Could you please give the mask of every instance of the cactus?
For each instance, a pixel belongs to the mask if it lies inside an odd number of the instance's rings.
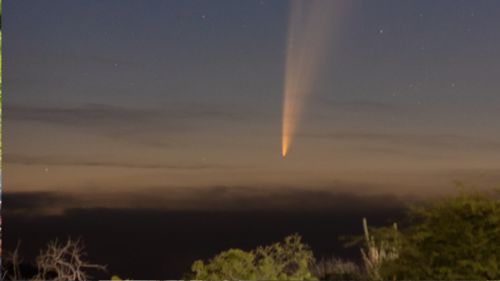
[[[377,239],[372,235],[370,234],[366,218],[363,218],[363,226],[365,238],[365,249],[361,248],[361,253],[366,271],[371,280],[381,280],[383,279],[381,275],[380,270],[384,262],[396,259],[399,256],[400,244],[399,234],[396,222],[394,223],[392,229],[382,229]]]

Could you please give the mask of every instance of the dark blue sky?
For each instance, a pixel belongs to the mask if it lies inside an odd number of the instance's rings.
[[[154,190],[162,194],[174,187],[240,186],[264,188],[288,186],[366,192],[424,193],[437,183],[448,188],[457,179],[488,186],[499,182],[500,138],[497,122],[500,118],[499,51],[500,2],[493,1],[344,1],[349,7],[342,12],[333,41],[324,59],[313,91],[307,96],[294,147],[285,162],[280,156],[281,118],[289,3],[285,1],[5,1],[4,6],[4,59],[7,189],[29,191],[102,191],[115,190],[132,192]]]

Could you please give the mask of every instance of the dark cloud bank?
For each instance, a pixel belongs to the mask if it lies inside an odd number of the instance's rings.
[[[399,198],[389,195],[360,196],[348,193],[312,192],[296,190],[264,197],[255,197],[243,205],[247,207],[236,208],[236,204],[229,204],[212,209],[208,203],[197,209],[184,210],[136,208],[67,208],[62,215],[44,215],[36,211],[44,206],[62,204],[66,206],[77,205],[78,198],[55,193],[5,193],[3,199],[4,249],[8,250],[14,247],[19,238],[22,242],[22,253],[29,259],[36,255],[40,247],[53,238],[80,237],[85,241],[90,258],[96,262],[109,265],[109,273],[98,277],[108,278],[113,274],[135,279],[180,278],[194,260],[208,258],[225,249],[232,248],[252,249],[257,246],[278,241],[287,235],[296,232],[301,234],[306,242],[311,246],[318,258],[334,255],[359,260],[359,248],[344,248],[338,239],[340,235],[361,234],[361,218],[367,217],[371,225],[384,225],[402,217],[406,209],[405,205]],[[219,196],[223,188],[213,188],[212,196]],[[272,204],[274,201],[290,202],[288,206]],[[320,197],[321,206],[313,207]],[[250,208],[252,204],[257,208]]]

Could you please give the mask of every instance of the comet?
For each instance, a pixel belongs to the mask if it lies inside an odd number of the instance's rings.
[[[338,20],[345,9],[343,5],[346,1],[306,0],[291,0],[286,51],[285,72],[283,95],[282,138],[282,157],[285,158],[288,153],[293,141],[304,106],[306,97],[312,93],[323,61],[329,47],[332,36],[338,28]]]

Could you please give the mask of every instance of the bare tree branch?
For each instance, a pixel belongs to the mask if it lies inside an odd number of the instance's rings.
[[[13,252],[7,252],[5,258],[4,257],[4,262],[11,265],[12,269],[12,274],[10,274],[8,270],[5,269],[5,272],[3,273],[2,280],[6,277],[11,280],[19,280],[23,279],[21,273],[20,269],[20,265],[23,261],[19,254],[19,250],[21,242],[22,241],[18,240],[16,247]]]
[[[33,280],[50,280],[57,281],[74,280],[78,281],[87,280],[92,277],[84,271],[90,269],[101,270],[106,271],[106,266],[95,264],[93,264],[83,260],[83,257],[87,254],[83,251],[84,247],[80,239],[74,240],[70,238],[64,243],[60,243],[57,239],[49,242],[46,249],[42,250],[36,260],[36,265],[38,269],[38,273],[34,276]]]

